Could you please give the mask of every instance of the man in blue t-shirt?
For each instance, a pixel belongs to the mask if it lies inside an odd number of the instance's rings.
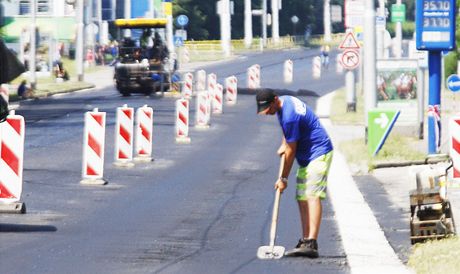
[[[317,238],[319,233],[322,211],[321,200],[326,198],[327,177],[332,158],[333,147],[330,138],[320,123],[318,118],[306,104],[294,96],[279,96],[271,89],[258,90],[256,97],[258,109],[258,114],[267,115],[277,115],[283,134],[282,144],[278,150],[279,155],[285,154],[284,168],[274,187],[282,192],[287,186],[289,175],[295,158],[300,166],[297,172],[297,185],[296,198],[298,202],[303,235],[295,248],[286,252],[285,256],[306,256],[312,258],[318,258],[318,251]]]

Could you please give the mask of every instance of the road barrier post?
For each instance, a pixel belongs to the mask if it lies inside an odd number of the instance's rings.
[[[223,112],[223,87],[221,84],[217,84],[216,87],[213,98],[212,109],[212,113],[215,114],[222,114]]]
[[[247,69],[247,88],[250,89],[255,89],[257,88],[256,75],[256,68],[253,66],[252,66]]]
[[[232,105],[236,104],[237,100],[237,78],[234,76],[229,76],[231,77],[227,77],[225,81],[226,91],[225,96],[227,104]]]
[[[16,115],[13,109],[9,114],[4,122],[0,123],[0,213],[26,213],[25,203],[19,201],[22,193],[23,175],[24,135],[25,137],[25,125],[24,116]]]
[[[184,84],[182,92],[182,97],[188,99],[189,99],[192,97],[193,91],[193,74],[189,72],[184,75]]]
[[[136,130],[135,147],[136,155],[134,160],[140,162],[152,162],[152,144],[153,122],[153,109],[145,105],[137,109],[136,114]]]
[[[176,143],[190,143],[191,141],[190,137],[188,136],[189,132],[189,101],[185,99],[180,99],[176,101],[176,127],[175,125],[176,131]]]
[[[130,107],[129,108],[126,104],[122,107],[118,107],[116,113],[115,143],[115,160],[114,165],[121,167],[130,167],[134,166],[133,159],[133,139],[134,117],[134,109]]]
[[[105,141],[106,113],[104,112],[99,112],[97,108],[96,108],[91,111],[86,112],[84,118],[83,154],[82,169],[82,177],[81,184],[94,185],[103,185],[107,184],[107,181],[103,179],[104,163]]]
[[[453,116],[450,120],[450,128],[449,128],[451,144],[450,149],[450,156],[452,160],[453,164],[453,175],[452,173],[453,183],[454,183],[458,185],[460,184],[460,114],[459,114],[455,116]]]
[[[206,89],[206,76],[207,78],[206,71],[204,70],[198,70],[196,73],[196,90],[197,92],[202,91]]]
[[[313,59],[312,74],[314,79],[319,79],[321,76],[321,58],[319,56],[315,56]]]
[[[289,84],[291,84],[293,81],[293,61],[291,60],[287,60],[284,62],[283,73],[284,83]]]
[[[207,112],[208,110],[207,105],[208,107],[208,91],[203,90],[205,91],[199,91],[197,92],[196,101],[196,122],[195,127],[198,128],[205,129],[209,128],[209,121]]]
[[[338,54],[336,57],[336,73],[341,74],[343,73],[343,65],[341,61],[342,57],[342,54]]]

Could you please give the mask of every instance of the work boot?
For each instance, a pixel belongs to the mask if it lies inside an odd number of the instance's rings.
[[[302,238],[304,239],[300,239],[296,247],[290,250],[286,251],[285,256],[293,256],[291,257],[303,256],[311,258],[318,258],[318,245],[316,240],[314,239],[310,239]]]

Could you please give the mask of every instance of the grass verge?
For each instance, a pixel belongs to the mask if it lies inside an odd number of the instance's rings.
[[[416,244],[413,249],[413,251],[409,259],[408,264],[418,274],[445,273],[459,273],[460,269],[460,260],[457,259],[460,257],[460,239],[456,237],[449,238],[435,241],[431,241],[421,244]]]
[[[369,155],[367,146],[365,143],[363,138],[359,139],[355,139],[348,141],[341,142],[339,145],[339,149],[345,156],[350,164],[356,165],[361,167],[366,166],[368,170],[374,169],[376,165],[385,163],[400,162],[412,161],[425,159],[425,154],[414,149],[412,149],[410,144],[417,138],[404,136],[397,134],[390,134],[383,147],[375,157]]]
[[[378,164],[385,163],[421,160],[425,160],[425,154],[414,148],[411,144],[417,141],[416,137],[412,137],[400,135],[393,132],[388,137],[383,147],[379,152],[377,156],[373,157],[369,155],[367,146],[363,138],[346,141],[339,143],[339,149],[345,156],[350,164],[362,167],[367,167],[367,170],[372,170]],[[333,123],[337,125],[359,125],[364,126],[364,101],[361,96],[357,96],[356,108],[356,112],[347,112],[346,95],[345,89],[339,89],[336,93],[332,101],[330,118]]]

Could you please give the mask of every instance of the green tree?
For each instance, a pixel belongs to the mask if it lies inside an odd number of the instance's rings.
[[[173,16],[175,17],[181,14],[187,15],[190,20],[189,25],[186,27],[189,39],[201,40],[206,39],[220,39],[220,26],[219,17],[216,13],[216,1],[202,0],[175,0],[173,3]],[[307,27],[311,29],[313,34],[323,33],[323,0],[283,0],[282,8],[279,12],[280,28],[280,35],[293,34],[293,26],[290,18],[295,15],[300,19],[296,26],[296,34],[303,34]],[[232,17],[232,38],[239,39],[244,37],[244,1],[240,0],[234,0],[234,14]],[[253,17],[253,31],[254,37],[261,36],[261,26],[260,17]],[[262,0],[258,1],[252,1],[252,9],[260,9]],[[334,3],[342,3],[344,0],[333,0]],[[270,1],[268,1],[268,12],[270,12]],[[270,35],[270,27],[267,27],[268,32]]]

